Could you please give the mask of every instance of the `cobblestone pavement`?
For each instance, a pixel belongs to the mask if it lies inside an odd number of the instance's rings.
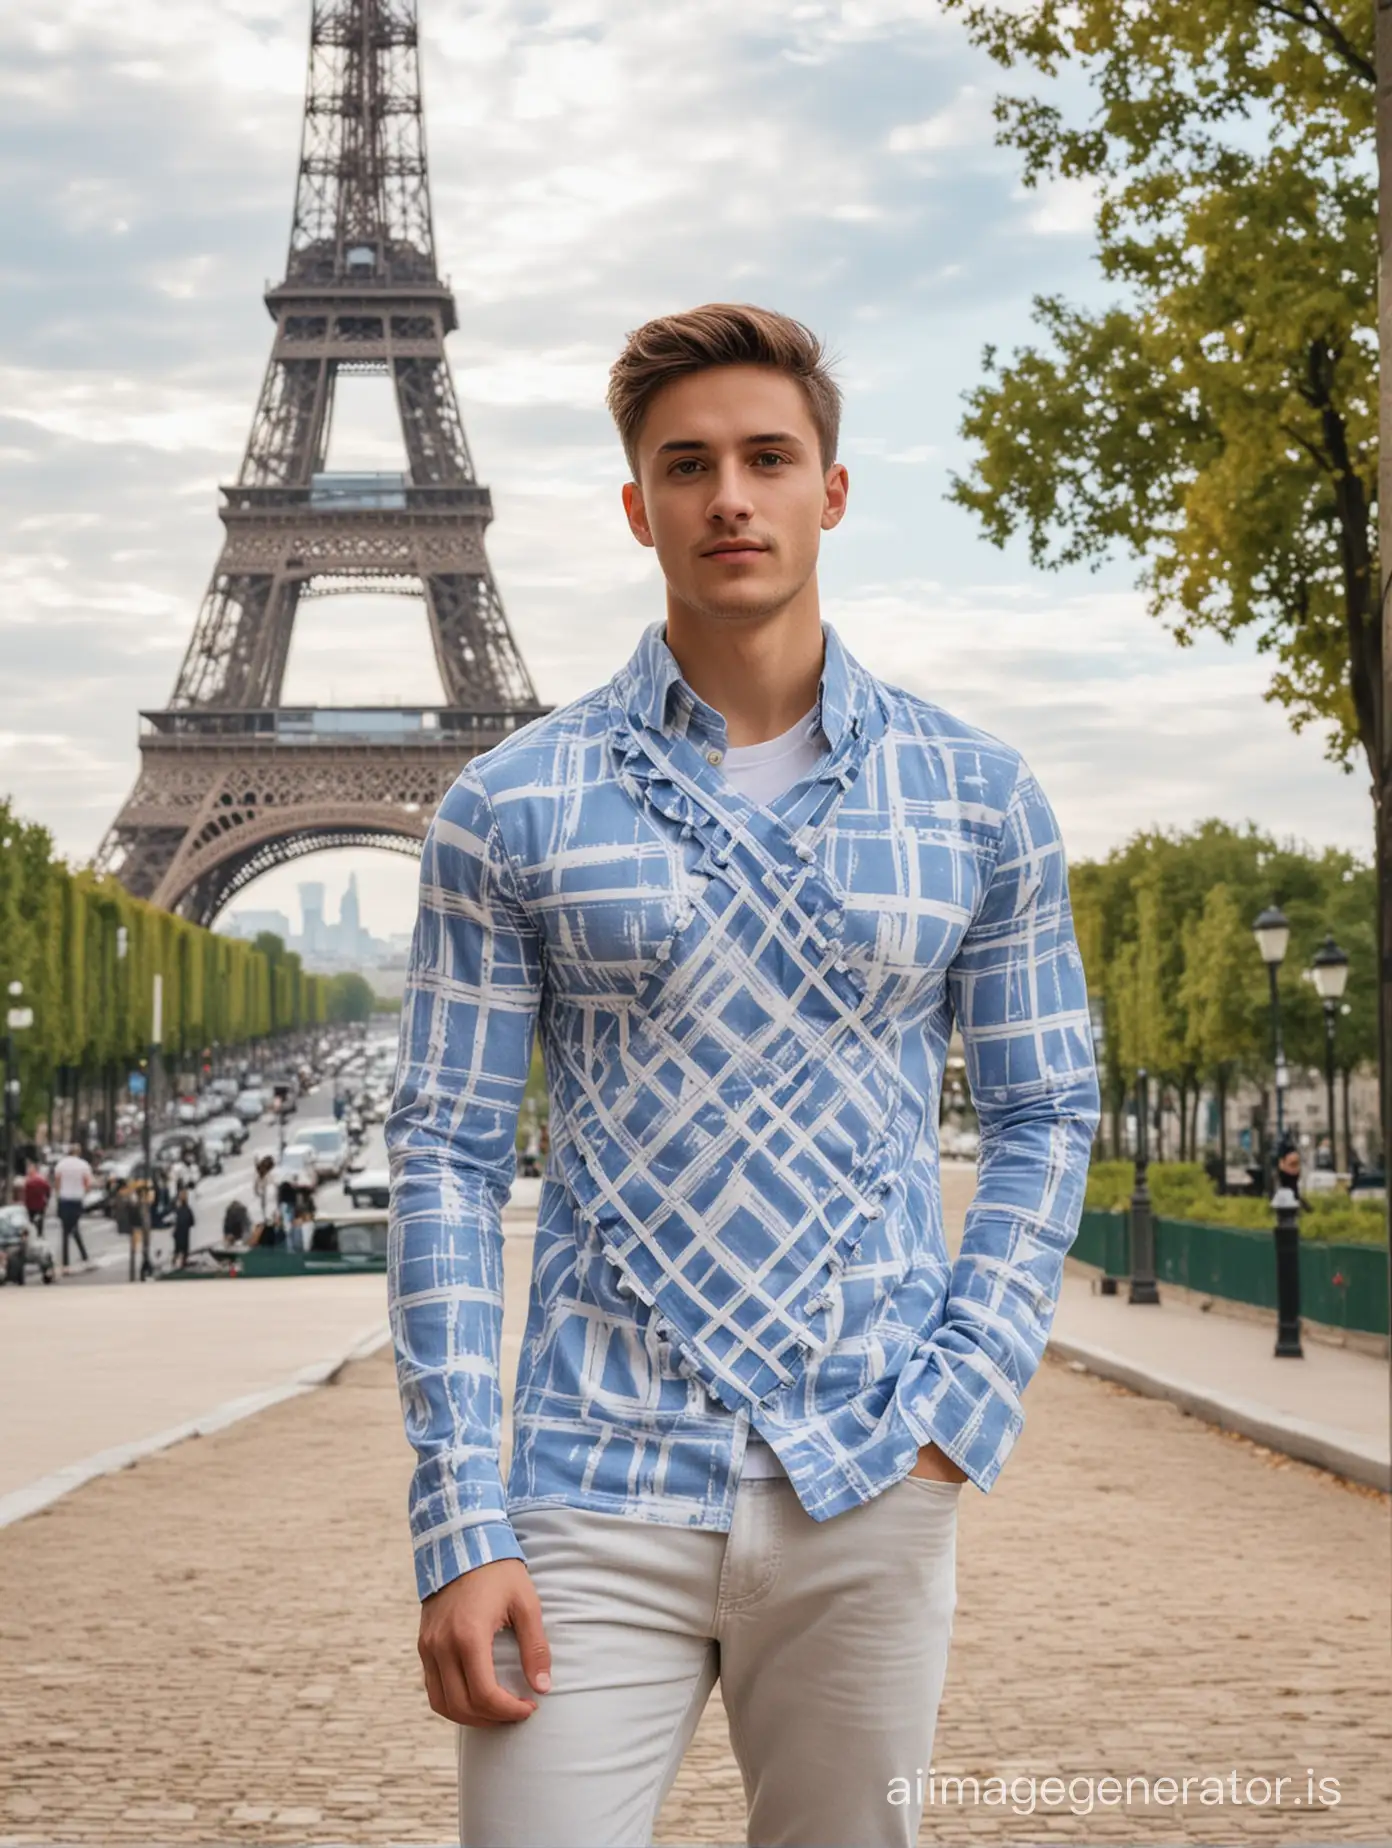
[[[102,1479],[0,1534],[0,1843],[449,1842],[455,1839],[452,1728],[430,1712],[420,1681],[404,1507],[410,1468],[388,1350],[349,1368],[336,1385]],[[1338,1779],[1337,1807],[1201,1806],[1195,1785],[1188,1806],[1026,1813],[1026,1786],[1004,1805],[929,1804],[920,1838],[925,1842],[1384,1843],[1392,1839],[1392,1707],[1388,1500],[1199,1425],[1170,1407],[1047,1361],[1029,1392],[1027,1429],[992,1494],[962,1491],[956,1632],[935,1752],[936,1775],[1259,1777]],[[743,1802],[717,1691],[659,1822],[659,1842],[743,1842]]]

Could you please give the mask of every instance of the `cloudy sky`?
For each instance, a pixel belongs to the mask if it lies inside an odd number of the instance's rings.
[[[617,498],[625,468],[601,402],[606,369],[626,331],[653,314],[711,299],[751,299],[798,314],[830,338],[848,400],[842,452],[852,474],[851,513],[823,550],[824,611],[867,665],[1019,746],[1051,796],[1073,858],[1099,855],[1143,825],[1187,825],[1211,815],[1369,852],[1368,780],[1327,764],[1320,735],[1291,735],[1253,648],[1208,641],[1182,652],[1144,612],[1125,559],[1095,574],[1034,572],[1022,550],[995,551],[944,497],[950,471],[967,463],[955,426],[986,341],[1008,350],[1027,336],[1030,296],[1050,290],[1098,301],[1085,193],[1020,189],[1014,156],[993,147],[989,105],[999,75],[930,0],[663,0],[421,0],[423,61],[437,241],[461,310],[450,352],[476,463],[495,500],[489,549],[513,627],[544,700],[561,703],[605,679],[662,606],[654,559],[628,537]],[[238,466],[270,341],[261,289],[284,272],[311,0],[47,0],[0,14],[0,550],[7,701],[0,722],[0,786],[76,860],[92,854],[135,776],[138,709],[166,703],[221,539],[215,490]],[[440,699],[419,604],[366,598],[305,604],[284,689],[287,702]],[[410,928],[416,867],[391,855],[331,854],[271,874],[238,901],[295,911],[299,880],[326,879],[332,899],[356,866],[367,924],[380,933]],[[331,467],[399,465],[383,380],[343,390]]]

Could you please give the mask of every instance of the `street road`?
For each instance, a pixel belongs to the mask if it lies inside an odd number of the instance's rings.
[[[223,1217],[229,1201],[240,1197],[255,1216],[254,1165],[259,1154],[278,1152],[278,1126],[269,1114],[254,1125],[240,1155],[225,1159],[223,1173],[201,1178],[191,1196],[196,1218],[190,1242],[192,1248],[221,1242]],[[82,1219],[82,1232],[93,1268],[76,1270],[59,1281],[64,1286],[127,1282],[130,1262],[128,1240],[117,1233],[110,1217],[88,1214]],[[334,1079],[326,1076],[309,1095],[302,1096],[285,1126],[285,1141],[293,1141],[299,1128],[332,1120]],[[362,1151],[367,1169],[378,1169],[387,1166],[382,1124],[369,1124]],[[348,1207],[341,1184],[326,1180],[317,1191],[318,1210],[325,1215]],[[172,1232],[168,1226],[154,1233],[151,1252],[156,1265],[171,1261],[173,1248]],[[61,1257],[61,1233],[52,1203],[44,1234],[57,1256]],[[74,1248],[70,1254],[75,1263],[81,1263]]]

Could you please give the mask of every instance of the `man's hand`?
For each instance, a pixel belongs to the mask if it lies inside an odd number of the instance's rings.
[[[910,1474],[931,1479],[959,1482],[967,1480],[967,1474],[934,1443],[919,1448],[917,1460]]]
[[[538,1702],[519,1699],[499,1686],[494,1669],[493,1639],[505,1626],[514,1630],[526,1679],[539,1693],[549,1691],[551,1661],[536,1590],[525,1565],[514,1558],[475,1567],[423,1600],[418,1644],[431,1709],[443,1716],[465,1726],[488,1727],[524,1720],[536,1710]]]

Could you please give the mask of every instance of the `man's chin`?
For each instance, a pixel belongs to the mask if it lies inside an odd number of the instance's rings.
[[[797,586],[746,582],[716,588],[706,584],[675,589],[678,598],[696,613],[715,621],[736,622],[766,619],[777,614],[789,604],[797,594]]]

